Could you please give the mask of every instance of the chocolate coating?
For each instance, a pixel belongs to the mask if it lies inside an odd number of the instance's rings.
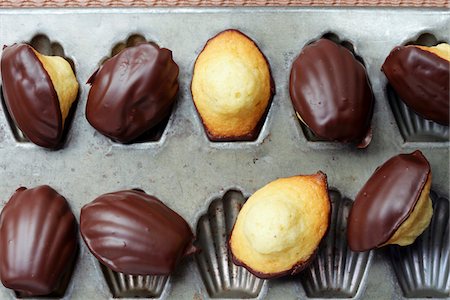
[[[104,194],[82,208],[80,219],[81,234],[88,247],[101,263],[114,271],[134,275],[167,275],[171,273],[182,258],[194,249],[192,244],[194,237],[190,227],[182,217],[173,211],[156,198],[138,190],[127,190],[112,193]]]
[[[24,44],[15,44],[4,48],[1,60],[1,73],[3,85],[3,93],[6,106],[11,116],[15,123],[26,136],[30,140],[37,145],[48,148],[55,148],[59,147],[63,133],[63,122],[58,97],[50,77],[37,57],[31,46]]]
[[[65,272],[68,272],[76,255],[78,245],[77,240],[77,225],[76,220],[65,198],[49,186],[45,185],[30,189],[19,188],[4,207],[0,216],[0,277],[4,286],[29,296],[48,295],[56,289]]]
[[[105,62],[91,77],[88,82],[92,85],[88,97],[86,109],[86,117],[90,124],[100,132],[114,140],[123,143],[129,143],[152,128],[169,115],[179,87],[177,78],[179,72],[179,68],[172,58],[172,52],[166,48],[161,49],[155,45],[146,43],[127,48]]]
[[[348,224],[348,241],[350,248],[354,251],[366,251],[382,245],[388,241],[399,227],[406,220],[413,210],[418,200],[428,178],[431,174],[430,166],[427,160],[419,150],[409,154],[401,154],[393,157],[380,166],[369,179],[357,195],[349,215]]]
[[[403,101],[413,110],[418,114],[426,119],[434,121],[443,125],[449,125],[449,114],[450,110],[449,106],[450,98],[449,88],[450,76],[450,65],[448,61],[435,54],[412,45],[408,46],[403,46],[394,48],[384,62],[382,69],[391,85]]]
[[[374,98],[370,84],[364,67],[349,50],[327,39],[320,39],[317,41],[304,47],[302,51],[293,63],[290,76],[290,96],[295,109],[305,123],[313,132],[317,136],[324,139],[333,141],[361,143],[361,147],[367,146],[370,141],[370,124],[373,110]]]

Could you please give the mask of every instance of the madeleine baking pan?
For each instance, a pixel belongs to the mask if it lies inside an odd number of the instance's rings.
[[[450,11],[437,9],[315,8],[198,8],[112,9],[56,9],[0,10],[0,44],[7,45],[17,42],[31,42],[39,51],[63,55],[72,60],[80,86],[79,100],[63,149],[56,151],[49,151],[30,143],[12,123],[4,105],[0,107],[0,193],[3,206],[18,186],[32,187],[47,183],[67,198],[77,219],[82,206],[103,193],[129,188],[140,188],[158,197],[187,220],[197,235],[197,244],[203,250],[187,260],[170,277],[117,275],[102,267],[82,242],[72,277],[64,294],[64,299],[106,299],[114,297],[138,297],[173,299],[239,298],[278,299],[336,298],[391,299],[430,297],[448,298],[450,294],[449,195],[449,128],[422,119],[407,108],[387,86],[387,81],[380,67],[393,46],[412,42],[428,45],[450,40]],[[239,210],[248,196],[267,183],[279,177],[314,173],[319,170],[327,173],[333,209],[331,227],[314,262],[298,276],[263,281],[232,263],[227,248],[227,238]],[[176,104],[160,137],[129,145],[118,144],[98,133],[87,122],[84,112],[89,86],[84,83],[118,44],[127,42],[128,37],[145,39],[172,50],[174,59],[180,67],[180,89]],[[253,39],[268,59],[275,83],[276,93],[259,136],[252,142],[209,142],[191,98],[190,85],[195,59],[209,38],[228,28],[238,29]],[[367,149],[357,149],[353,146],[321,141],[300,125],[290,101],[288,86],[290,65],[304,45],[324,35],[350,45],[365,64],[376,99],[372,123],[373,140]],[[345,237],[347,216],[355,195],[376,168],[394,154],[412,152],[419,148],[429,160],[432,168],[432,196],[435,212],[430,228],[411,246],[383,248],[364,253],[353,253],[347,247]],[[0,299],[12,299],[18,295],[1,286]]]

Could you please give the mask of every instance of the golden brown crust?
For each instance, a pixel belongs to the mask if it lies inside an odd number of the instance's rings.
[[[273,85],[269,65],[263,54],[252,40],[237,30],[227,30],[220,33],[208,41],[203,50],[198,57],[195,64],[191,88],[194,103],[202,119],[205,128],[211,140],[219,140],[242,139],[246,137],[253,137],[261,119],[266,111],[273,94]]]
[[[442,43],[435,46],[430,47],[424,46],[416,46],[419,48],[426,51],[433,53],[443,59],[450,61],[450,45],[445,43]]]
[[[75,102],[78,92],[79,85],[69,62],[62,57],[56,56],[48,56],[41,54],[34,49],[33,50],[36,56],[49,76],[57,95],[63,124],[69,113],[71,106]]]
[[[278,277],[288,274],[294,274],[304,268],[315,254],[320,242],[325,235],[329,225],[330,203],[328,193],[326,177],[322,172],[312,175],[302,175],[278,179],[268,184],[253,194],[244,205],[239,214],[229,242],[234,261],[238,264],[244,266],[257,277],[268,278]]]

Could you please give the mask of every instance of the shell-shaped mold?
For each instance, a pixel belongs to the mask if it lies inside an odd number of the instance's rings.
[[[143,276],[127,275],[123,273],[115,272],[108,268],[100,264],[103,273],[109,288],[114,298],[159,298],[161,295],[166,285],[169,276],[150,276],[152,275]]]
[[[434,213],[429,228],[420,236],[416,240],[414,244],[405,247],[395,246],[391,246],[389,249],[390,258],[399,283],[403,291],[404,296],[409,298],[436,297],[450,297],[450,249],[449,236],[450,232],[449,227],[449,200],[441,198],[435,193],[431,191],[430,196],[432,200]]]
[[[353,298],[357,293],[363,278],[368,269],[371,252],[354,252],[350,250],[347,244],[347,238],[346,231],[348,215],[353,202],[347,198],[343,198],[339,192],[335,190],[330,190],[329,193],[332,204],[332,212],[329,232],[320,245],[316,259],[312,262],[310,266],[301,273],[300,279],[307,295],[312,298]]]
[[[232,257],[228,247],[228,239],[239,212],[246,199],[241,192],[232,190],[225,193],[223,197],[212,201],[206,213],[199,220],[197,226],[197,246],[203,250],[195,255],[202,279],[211,298],[253,298],[258,296],[265,281],[258,278],[246,270],[245,268],[234,265],[232,261]]]
[[[406,142],[444,142],[449,140],[449,127],[434,122],[430,120],[425,119],[418,115],[405,104],[399,97],[392,87],[388,83],[386,87],[388,99],[399,129],[402,136]]]

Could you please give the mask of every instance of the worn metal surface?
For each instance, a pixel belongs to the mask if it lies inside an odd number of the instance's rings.
[[[37,34],[44,34],[64,48],[65,54],[73,59],[81,88],[80,99],[65,147],[58,151],[48,151],[31,144],[16,141],[2,109],[0,121],[0,195],[3,205],[18,186],[32,187],[41,184],[49,184],[68,199],[77,218],[81,207],[102,193],[138,187],[158,197],[188,220],[194,231],[198,220],[206,211],[211,201],[231,189],[240,190],[247,196],[268,182],[279,177],[323,171],[328,175],[329,185],[352,200],[377,166],[393,155],[420,149],[430,161],[433,174],[432,190],[449,199],[449,142],[404,142],[387,99],[385,78],[379,68],[392,48],[427,32],[432,34],[439,40],[450,41],[450,12],[446,10],[405,9],[267,8],[226,8],[124,9],[60,9],[0,10],[0,45],[29,41]],[[180,67],[180,91],[178,101],[160,141],[130,145],[118,145],[96,132],[85,119],[84,110],[89,87],[84,84],[103,58],[109,54],[113,45],[136,33],[173,51],[174,58]],[[376,99],[373,121],[373,141],[367,149],[360,150],[347,145],[307,141],[294,112],[288,93],[289,66],[305,44],[330,31],[352,43],[357,53],[364,59]],[[255,142],[213,143],[208,141],[191,99],[189,89],[194,61],[206,41],[218,32],[228,28],[239,29],[254,39],[269,60],[276,86],[276,94],[260,135]],[[81,250],[65,299],[104,299],[112,296],[96,260],[81,241]],[[402,292],[385,251],[376,250],[356,297],[362,299],[402,299]],[[163,298],[198,299],[209,298],[195,259],[187,259],[170,278],[162,294]],[[259,297],[273,299],[305,298],[306,294],[298,277],[273,280],[264,283]],[[11,299],[15,294],[1,286],[0,299]]]

